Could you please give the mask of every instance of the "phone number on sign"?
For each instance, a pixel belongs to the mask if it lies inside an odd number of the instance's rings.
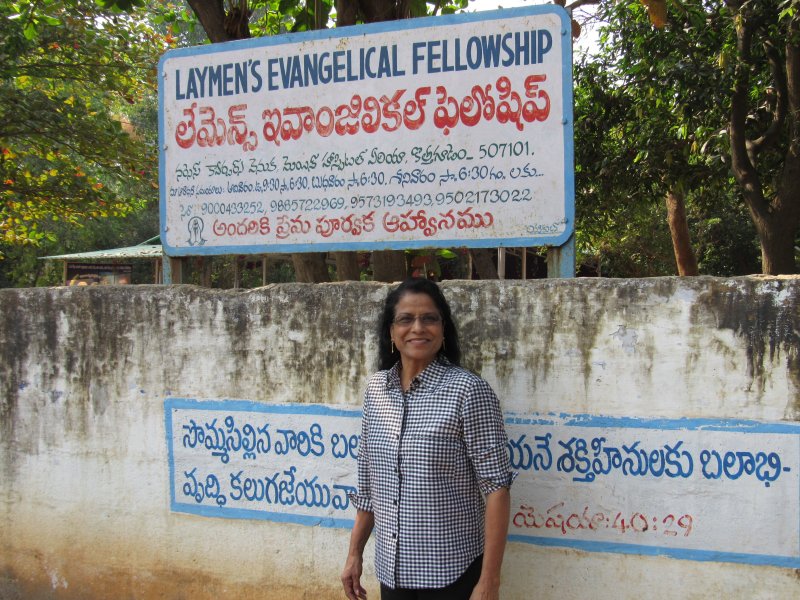
[[[489,204],[516,202],[527,202],[532,200],[531,189],[512,189],[510,190],[472,190],[455,192],[402,194],[368,195],[351,196],[347,202],[343,197],[308,199],[274,200],[269,203],[270,212],[288,212],[342,209],[365,209],[446,206],[450,205]]]
[[[434,194],[426,193],[406,194],[367,195],[351,196],[350,201],[350,208],[371,208],[394,207],[423,207],[468,204],[490,204],[514,202],[527,202],[532,200],[531,190],[525,187],[524,189],[480,190],[473,190],[450,192],[442,192]]]

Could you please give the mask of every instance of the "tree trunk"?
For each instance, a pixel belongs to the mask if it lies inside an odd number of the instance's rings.
[[[337,27],[356,25],[359,9],[359,4],[358,0],[335,0],[337,18],[336,23]]]
[[[760,138],[751,139],[747,138],[747,126],[750,106],[750,90],[749,85],[754,58],[751,47],[758,38],[759,16],[755,11],[757,5],[746,3],[731,4],[735,10],[738,61],[735,70],[731,104],[730,131],[731,165],[734,176],[741,189],[759,238],[762,252],[762,273],[772,275],[796,273],[794,243],[800,220],[800,195],[797,190],[800,185],[800,118],[800,23],[797,16],[787,19],[789,24],[786,38],[785,63],[781,64],[780,55],[767,49],[773,85],[777,99],[773,113],[773,121]],[[777,191],[768,196],[756,166],[758,154],[773,146],[787,121],[789,134],[788,149],[784,155]]]
[[[498,272],[496,266],[493,261],[493,256],[497,255],[495,249],[481,248],[475,248],[470,250],[478,277],[481,280],[498,279]]]
[[[372,255],[373,277],[374,281],[392,282],[405,280],[407,276],[407,270],[404,251],[386,250],[384,251],[374,251]]]
[[[296,253],[291,255],[293,264],[295,271],[295,280],[299,283],[318,283],[331,281],[330,279],[325,261],[325,253]]]
[[[385,250],[381,251],[373,251],[371,257],[373,272],[373,280],[378,281],[389,282],[402,281],[408,277],[405,255],[404,251],[390,250]]]
[[[242,263],[239,255],[234,255],[232,264],[233,268],[233,289],[241,289],[241,271]]]
[[[364,23],[379,22],[404,18],[409,18],[409,3],[405,0],[336,0],[337,27],[355,25],[360,18]]]
[[[677,269],[679,276],[695,276],[699,274],[696,257],[692,249],[686,216],[684,198],[682,193],[671,189],[666,195],[667,217],[673,245]]]
[[[201,257],[201,286],[209,288],[212,287],[212,257],[208,256],[203,256],[205,257]]]
[[[361,272],[358,262],[358,256],[356,252],[334,252],[333,255],[336,263],[337,281],[346,281],[350,280],[359,281]]]
[[[794,244],[797,227],[797,219],[786,218],[785,211],[777,211],[773,214],[763,215],[756,215],[751,209],[751,216],[755,225],[761,248],[762,264],[762,273],[770,275],[789,274],[796,273],[795,252]]]

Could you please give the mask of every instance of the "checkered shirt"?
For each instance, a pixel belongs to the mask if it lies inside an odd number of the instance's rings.
[[[379,581],[392,588],[441,588],[455,581],[484,549],[484,496],[511,484],[514,478],[506,449],[507,439],[498,399],[486,381],[440,357],[414,379],[408,392],[403,393],[399,375],[399,364],[386,371],[379,371],[370,378],[365,394],[358,458],[358,492],[353,499],[357,509],[375,513],[376,570]]]

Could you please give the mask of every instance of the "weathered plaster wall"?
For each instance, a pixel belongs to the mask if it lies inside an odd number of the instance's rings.
[[[346,530],[261,521],[217,519],[170,512],[163,404],[165,396],[196,398],[360,405],[363,383],[374,367],[376,317],[388,287],[380,284],[355,283],[322,285],[278,285],[247,292],[227,292],[186,287],[68,288],[0,291],[0,598],[209,598],[314,599],[341,598],[338,577],[349,537]],[[642,280],[558,280],[527,282],[445,282],[444,289],[453,306],[464,343],[465,364],[491,381],[507,411],[585,413],[616,416],[800,421],[800,278],[690,279],[667,278]],[[800,594],[800,576],[792,569],[571,550],[510,543],[504,570],[503,598],[797,598]],[[371,596],[379,598],[370,559],[366,577]]]

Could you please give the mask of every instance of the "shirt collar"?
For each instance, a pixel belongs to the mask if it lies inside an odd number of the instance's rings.
[[[452,367],[452,363],[443,355],[439,355],[436,359],[429,364],[423,371],[412,380],[411,389],[414,389],[418,387],[425,388],[434,386],[445,372]],[[401,388],[400,371],[401,363],[399,360],[392,368],[387,371],[387,375],[386,384],[388,389],[397,388]]]

